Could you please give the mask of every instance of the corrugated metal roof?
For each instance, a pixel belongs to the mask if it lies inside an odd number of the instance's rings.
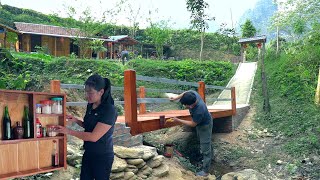
[[[258,36],[247,38],[243,38],[238,41],[238,43],[247,43],[260,42],[264,42],[265,44],[266,40],[266,36],[264,35],[260,35],[262,36]]]
[[[114,41],[117,41],[130,36],[126,35],[118,35],[116,36],[109,36],[109,40],[110,39]]]
[[[83,33],[81,33],[80,29],[76,28],[69,28],[57,26],[47,25],[40,24],[36,24],[20,22],[14,22],[15,25],[17,30],[21,33],[30,34],[45,35],[49,36],[62,37],[67,37],[71,38],[75,37],[80,38],[97,39],[105,41],[113,41],[109,39],[99,38],[91,38],[85,37]]]

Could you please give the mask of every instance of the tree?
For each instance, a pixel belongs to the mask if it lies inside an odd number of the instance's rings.
[[[210,18],[206,13],[205,15],[205,9],[209,7],[208,3],[203,0],[187,0],[186,2],[187,6],[187,10],[192,13],[191,14],[190,18],[191,18],[192,29],[197,29],[201,34],[201,40],[200,55],[199,59],[202,60],[202,56],[204,40],[205,30],[209,28],[207,21],[214,20],[214,18]]]
[[[255,36],[255,35],[257,31],[255,27],[254,27],[252,23],[248,18],[245,23],[241,26],[242,32],[242,36],[243,38],[247,38]]]
[[[281,31],[287,33],[285,34],[290,35],[295,39],[293,40],[299,39],[306,35],[314,30],[313,28],[315,24],[318,24],[320,19],[320,0],[289,0],[284,3],[279,1],[278,4],[283,10],[279,11],[272,17],[273,21],[271,28],[280,27]]]
[[[101,48],[96,46],[100,44],[99,43],[91,42],[94,41],[90,38],[94,38],[100,31],[101,33],[102,26],[102,22],[97,21],[91,16],[91,12],[89,8],[87,8],[87,9],[83,11],[79,18],[80,23],[81,22],[78,26],[79,30],[76,35],[78,37],[72,38],[74,39],[74,43],[79,46],[81,52],[81,56],[84,58],[88,56],[89,51],[87,50],[92,49],[93,51],[92,47],[95,46],[94,49],[102,49],[103,47],[103,43],[101,43]],[[75,16],[76,12],[75,8],[71,7],[69,7],[69,18],[71,18]]]
[[[168,43],[171,38],[171,35],[170,30],[166,21],[161,21],[158,23],[151,23],[150,27],[148,27],[145,31],[146,36],[150,37],[149,38],[149,41],[156,46],[157,57],[160,58],[164,57],[163,56],[163,46],[167,43]]]
[[[96,60],[97,59],[99,59],[99,53],[102,52],[106,51],[108,49],[103,46],[104,41],[97,39],[94,40],[90,41],[91,42],[90,44],[90,48],[93,52],[97,54]]]

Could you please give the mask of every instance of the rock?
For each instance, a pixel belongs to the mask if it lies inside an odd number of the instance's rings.
[[[76,167],[82,164],[82,156],[80,155],[70,155],[72,156],[68,156],[67,159],[67,163],[72,166],[75,167]]]
[[[126,172],[130,172],[137,173],[138,172],[138,168],[136,166],[132,165],[128,165],[124,171]]]
[[[119,172],[115,173],[111,173],[110,178],[112,180],[119,179],[123,179],[124,177],[124,172]]]
[[[141,159],[143,157],[144,153],[145,152],[141,149],[135,148],[128,148],[120,146],[114,146],[114,152],[117,156],[121,158],[132,159]]]
[[[284,164],[283,163],[283,161],[279,160],[275,163],[278,165]]]
[[[148,166],[143,166],[145,167],[141,168],[142,169],[138,171],[137,176],[142,177],[146,176],[147,177],[152,174],[153,171],[152,168],[151,168]]]
[[[169,172],[169,166],[165,164],[164,164],[160,165],[160,166],[153,169],[153,176],[157,177],[161,177],[166,176]]]
[[[241,171],[228,173],[222,176],[221,180],[232,180],[236,179],[241,180],[267,180],[268,178],[264,175],[252,169],[246,169]]]
[[[164,159],[164,156],[160,155],[157,156],[151,159],[147,162],[147,165],[152,168],[153,168],[157,167],[161,165]]]
[[[127,159],[127,163],[133,165],[138,165],[144,162],[144,160],[142,159]]]
[[[214,175],[209,174],[207,177],[207,180],[216,180],[216,176]]]
[[[134,148],[138,149],[142,149],[140,150],[144,151],[144,155],[143,155],[142,159],[146,161],[158,155],[157,150],[155,147],[148,146],[142,145],[141,146],[137,146]]]
[[[123,176],[124,180],[128,180],[134,176],[135,174],[132,172],[125,172],[124,174],[124,178]]]
[[[112,165],[112,172],[120,172],[125,170],[127,166],[127,162],[126,161],[122,159],[117,157],[118,156],[114,156],[114,161]]]
[[[144,162],[136,166],[138,169],[139,169],[145,166],[146,164],[146,162]]]

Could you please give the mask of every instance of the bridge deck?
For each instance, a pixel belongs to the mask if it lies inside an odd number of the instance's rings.
[[[138,120],[139,130],[138,130],[140,133],[147,132],[160,129],[163,128],[179,125],[179,123],[165,123],[163,126],[160,122],[160,116],[165,116],[165,119],[172,118],[170,117],[175,117],[180,118],[186,120],[191,120],[191,118],[190,114],[188,110],[169,110],[171,111],[153,112],[152,112],[144,114],[138,114],[137,116]],[[214,118],[228,117],[233,115],[233,113],[232,109],[209,109],[209,111]],[[119,116],[117,120],[117,122],[125,123],[125,116]]]

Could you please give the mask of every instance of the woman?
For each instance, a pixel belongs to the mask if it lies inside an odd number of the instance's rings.
[[[85,89],[87,101],[88,101],[86,113],[83,121],[80,120],[70,115],[67,115],[68,121],[74,122],[83,127],[84,127],[85,131],[75,131],[62,126],[59,126],[58,132],[71,135],[84,140],[84,150],[85,150],[82,160],[80,180],[109,180],[112,165],[114,158],[112,136],[114,129],[114,125],[117,118],[117,112],[114,106],[114,102],[110,92],[111,88],[110,82],[107,78],[103,79],[100,75],[92,75],[85,81]]]

